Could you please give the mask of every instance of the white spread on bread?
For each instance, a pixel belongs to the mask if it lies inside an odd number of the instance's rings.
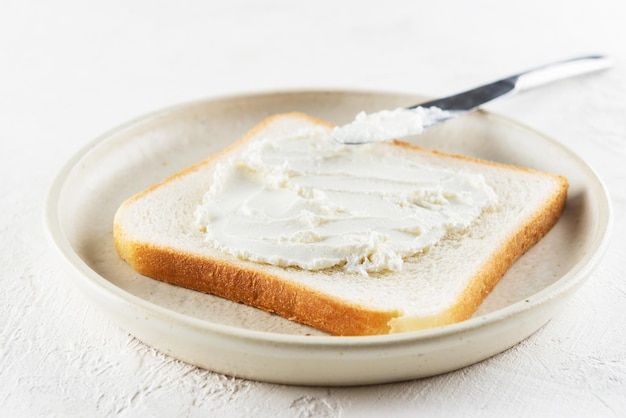
[[[392,138],[402,138],[408,136],[421,134],[425,126],[449,113],[437,107],[418,107],[413,109],[403,108],[399,108],[392,110],[384,110],[369,114],[362,112],[357,114],[354,121],[345,125],[336,127],[333,131],[333,137],[338,141],[342,143],[368,143],[377,142]]]
[[[330,128],[318,127],[264,138],[244,145],[240,151],[216,165],[211,186],[195,211],[196,223],[210,245],[239,258],[282,266],[295,266],[308,270],[318,270],[337,266],[346,270],[364,273],[401,270],[405,258],[424,251],[449,233],[464,230],[487,208],[495,204],[496,196],[481,175],[464,173],[407,158],[402,147],[380,144],[357,146],[342,145],[333,140]]]

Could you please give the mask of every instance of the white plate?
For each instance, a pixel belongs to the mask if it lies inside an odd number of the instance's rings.
[[[511,121],[483,112],[477,112],[436,128],[414,140],[423,146],[564,174],[571,183],[566,210],[553,230],[513,266],[472,319],[445,327],[397,335],[358,337],[334,337],[243,305],[158,282],[138,275],[117,257],[112,242],[112,217],[119,204],[131,195],[227,146],[268,115],[297,110],[337,123],[349,122],[359,110],[371,111],[417,103],[421,97],[393,93],[330,91],[295,91],[220,98],[181,105],[139,118],[98,138],[69,161],[56,178],[46,199],[45,218],[52,240],[72,267],[71,276],[78,287],[117,324],[150,346],[186,362],[221,373],[258,380],[282,383],[317,385],[344,385],[377,383],[418,378],[454,370],[483,360],[516,344],[543,326],[593,271],[605,249],[611,220],[609,201],[603,185],[585,162],[554,140]]]

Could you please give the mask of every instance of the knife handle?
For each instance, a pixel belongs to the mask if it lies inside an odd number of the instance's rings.
[[[607,69],[612,66],[612,60],[606,56],[598,55],[591,55],[571,59],[541,66],[518,74],[508,78],[514,83],[516,91],[521,91],[540,86],[551,82],[570,77]]]

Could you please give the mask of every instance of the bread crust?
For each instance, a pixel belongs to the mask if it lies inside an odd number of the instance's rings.
[[[502,247],[492,253],[491,257],[478,274],[472,281],[456,304],[450,310],[453,314],[454,322],[469,319],[483,301],[493,290],[501,278],[515,262],[546,235],[557,222],[566,204],[568,184],[564,177],[560,177],[559,188],[546,203],[542,210],[536,212],[522,228],[507,240]]]
[[[336,299],[264,272],[262,268],[255,269],[245,268],[220,260],[189,254],[171,249],[125,239],[125,234],[116,226],[114,235],[116,248],[120,257],[128,263],[140,274],[168,283],[205,293],[211,294],[277,314],[285,318],[309,325],[335,335],[349,336],[362,335],[386,334],[390,331],[389,321],[400,314],[395,311],[383,311],[371,310]]]
[[[314,327],[335,335],[364,335],[387,334],[392,330],[389,322],[401,315],[399,311],[384,311],[367,309],[310,289],[268,273],[261,264],[249,267],[233,264],[223,260],[185,253],[174,249],[136,241],[126,235],[118,220],[124,212],[124,208],[159,187],[202,167],[245,143],[277,118],[283,117],[302,118],[317,124],[332,125],[299,112],[267,118],[244,137],[220,153],[186,169],[141,192],[124,202],[118,211],[114,225],[114,242],[118,254],[139,273],[158,280],[202,292],[212,294],[255,307]],[[566,203],[568,183],[565,177],[539,173],[557,179],[559,187],[538,211],[494,252],[479,272],[471,281],[455,305],[431,321],[430,326],[440,326],[468,319],[493,289],[512,264],[542,238],[557,223]],[[537,172],[527,168],[515,167],[465,156],[430,150],[395,140],[390,146],[406,147],[413,150],[522,171]]]

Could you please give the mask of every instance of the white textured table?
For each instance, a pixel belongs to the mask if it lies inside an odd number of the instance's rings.
[[[4,2],[0,8],[0,246],[0,415],[5,416],[428,416],[511,416],[626,416],[626,237],[626,47],[625,7],[620,1],[520,2],[479,1],[421,2],[391,0],[383,2],[339,1],[292,2],[288,1],[158,2],[143,1],[73,2]],[[416,92],[435,96],[454,92],[528,67],[571,56],[599,52],[615,57],[615,69],[599,75],[564,82],[489,105],[489,109],[509,116],[554,137],[585,158],[594,167],[609,189],[615,216],[611,245],[600,267],[558,316],[527,340],[500,355],[457,372],[418,381],[357,388],[317,388],[281,386],[237,379],[194,368],[157,352],[122,331],[88,303],[66,278],[66,265],[47,241],[41,218],[45,192],[56,171],[79,148],[104,131],[138,115],[176,103],[218,95],[274,89],[332,87]]]

